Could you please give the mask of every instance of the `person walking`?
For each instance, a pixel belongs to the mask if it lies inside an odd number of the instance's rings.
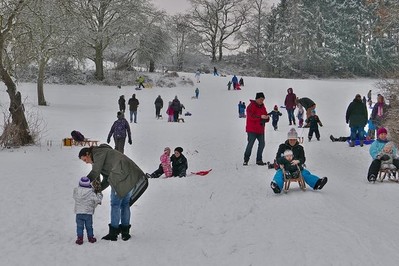
[[[159,94],[158,97],[156,99],[154,103],[155,107],[155,111],[156,117],[158,120],[160,117],[160,112],[163,107],[163,100]]]
[[[199,90],[198,86],[195,90],[195,98],[198,99],[199,95]]]
[[[121,95],[119,99],[118,98],[119,111],[122,111],[120,112],[125,113],[126,107],[126,101],[124,97],[124,95]]]
[[[353,100],[347,108],[346,113],[346,122],[349,126],[351,131],[350,139],[351,139],[350,143],[350,147],[355,147],[355,141],[358,137],[361,147],[364,143],[364,128],[368,121],[368,113],[366,105],[363,103],[362,98],[360,94],[356,94],[355,98]]]
[[[284,103],[287,111],[289,121],[289,125],[293,125],[292,124],[296,125],[295,117],[294,113],[296,106],[296,98],[297,98],[295,93],[293,93],[293,89],[292,88],[288,88],[287,91],[287,95],[286,95]]]
[[[130,98],[128,102],[130,114],[130,123],[132,123],[133,122],[133,118],[134,116],[134,123],[137,123],[137,111],[139,104],[139,102],[137,98],[136,100],[136,95],[134,94],[133,93],[132,98]]]
[[[122,153],[124,153],[124,149],[126,138],[127,136],[128,138],[128,142],[131,146],[132,144],[131,132],[130,127],[128,121],[124,118],[124,115],[121,111],[117,112],[117,119],[113,124],[108,135],[107,140],[108,145],[110,142],[111,136],[113,136],[115,145],[115,150],[117,150]]]
[[[96,193],[101,192],[111,185],[110,201],[111,209],[110,216],[109,233],[101,239],[105,240],[116,241],[120,232],[122,236],[122,240],[126,241],[131,237],[130,233],[131,223],[130,224],[131,213],[130,208],[146,190],[148,186],[148,176],[128,157],[106,144],[101,144],[98,146],[84,147],[79,151],[78,158],[87,164],[92,164],[92,169],[87,176]]]
[[[258,146],[256,160],[256,165],[267,165],[263,161],[263,152],[265,145],[265,125],[270,119],[268,115],[264,102],[265,97],[262,91],[256,94],[255,100],[250,100],[250,104],[247,106],[246,111],[247,111],[246,120],[247,144],[244,155],[244,166],[248,165],[248,163],[255,140],[258,140]]]

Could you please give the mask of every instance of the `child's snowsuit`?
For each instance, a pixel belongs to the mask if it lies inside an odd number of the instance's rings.
[[[312,138],[314,132],[318,141],[319,139],[320,141],[320,135],[318,126],[320,125],[321,127],[323,126],[318,116],[314,114],[315,115],[311,115],[305,122],[309,125],[309,131],[308,136],[309,142]]]
[[[278,129],[278,127],[279,116],[282,116],[282,113],[276,109],[273,110],[269,113],[267,114],[272,117],[272,125],[275,131],[276,130]]]

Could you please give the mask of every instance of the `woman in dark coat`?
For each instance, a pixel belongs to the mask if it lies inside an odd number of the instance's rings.
[[[364,135],[364,128],[367,123],[368,119],[368,114],[366,105],[362,102],[362,98],[360,94],[357,94],[354,99],[349,105],[346,112],[346,122],[349,126],[351,130],[351,139],[350,146],[353,147],[355,146],[355,141],[358,137],[360,141],[360,146],[363,146],[365,136]]]
[[[186,158],[182,153],[184,148],[178,147],[176,149],[175,147],[174,153],[171,157],[172,167],[173,176],[184,177],[186,176],[186,172],[188,168],[188,163]]]

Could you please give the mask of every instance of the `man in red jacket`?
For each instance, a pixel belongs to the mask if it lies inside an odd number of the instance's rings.
[[[248,163],[254,143],[257,138],[258,141],[258,147],[256,161],[256,165],[267,165],[263,162],[262,157],[263,150],[265,146],[265,123],[269,122],[269,118],[264,102],[265,96],[261,91],[256,94],[255,100],[250,100],[250,103],[247,107],[246,127],[247,137],[248,143],[244,155],[244,166],[248,165]]]

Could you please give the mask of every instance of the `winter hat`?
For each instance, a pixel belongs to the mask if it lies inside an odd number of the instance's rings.
[[[284,157],[290,155],[294,156],[293,155],[293,154],[292,150],[286,150],[283,154]]]
[[[387,134],[387,130],[383,127],[379,128],[377,132],[377,136],[379,136],[379,135],[384,133]]]
[[[179,151],[177,152],[182,153],[183,152],[183,148],[179,147],[177,147],[173,150],[175,151]]]
[[[297,139],[298,137],[298,135],[295,129],[296,128],[291,128],[287,135],[287,139]]]
[[[82,177],[79,182],[79,185],[80,187],[91,188],[90,179],[87,177]]]
[[[257,93],[256,94],[255,100],[256,99],[262,98],[265,99],[264,93],[263,92],[259,92]]]
[[[274,110],[278,110],[278,106],[276,104],[274,107]]]
[[[120,110],[119,112],[118,110],[117,115],[118,120],[119,118],[123,118],[124,116],[122,112]]]

